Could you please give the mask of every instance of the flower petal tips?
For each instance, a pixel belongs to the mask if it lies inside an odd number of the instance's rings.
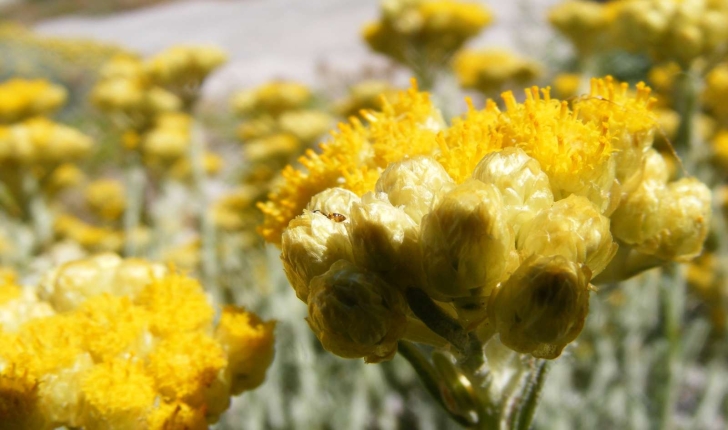
[[[536,357],[551,359],[558,357],[565,346],[576,338],[581,331],[588,311],[589,299],[589,281],[592,275],[587,267],[570,261],[561,256],[532,256],[522,264],[516,272],[499,288],[491,295],[488,311],[490,320],[494,325],[503,344],[518,352],[531,354]]]
[[[345,358],[357,358],[364,357],[367,363],[376,363],[391,359],[397,351],[397,341],[404,335],[407,319],[405,314],[407,306],[401,294],[394,288],[372,273],[361,269],[348,261],[342,260],[333,264],[328,272],[312,280],[309,297],[307,322],[326,350]]]

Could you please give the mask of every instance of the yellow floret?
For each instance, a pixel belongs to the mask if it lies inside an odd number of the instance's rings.
[[[156,335],[164,337],[177,333],[182,333],[201,329],[212,321],[213,315],[213,310],[207,299],[199,282],[191,278],[178,274],[171,274],[162,278],[153,280],[147,287],[143,289],[135,299],[135,303],[149,311],[152,315],[150,319],[150,330]]]
[[[153,408],[156,395],[153,379],[146,372],[141,362],[134,360],[116,359],[95,365],[86,375],[83,379],[82,388],[84,399],[84,427],[92,429],[111,428],[121,430],[132,430],[144,427],[145,416]]]
[[[157,388],[162,395],[168,398],[180,400],[194,406],[201,406],[205,398],[206,390],[211,387],[218,376],[219,371],[227,365],[227,361],[224,350],[214,339],[200,332],[174,334],[162,341],[156,349],[150,354],[148,368],[156,383]]]

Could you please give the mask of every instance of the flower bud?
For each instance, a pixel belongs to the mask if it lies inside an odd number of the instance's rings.
[[[421,276],[421,260],[419,242],[419,226],[401,208],[393,206],[387,199],[387,194],[379,194],[367,193],[362,197],[361,202],[352,204],[350,222],[347,226],[351,240],[354,262],[363,268],[376,272],[395,285],[405,287],[402,283],[408,283],[412,286],[418,286]]]
[[[423,257],[423,268],[427,279],[426,290],[434,298],[440,300],[471,296],[474,289],[481,289],[480,295],[488,295],[490,291],[504,277],[511,250],[515,249],[512,231],[503,214],[503,204],[501,194],[495,186],[471,179],[446,194],[432,212],[422,219],[420,241]]]
[[[307,322],[326,350],[345,358],[355,358],[364,357],[366,362],[375,363],[391,359],[397,350],[397,342],[404,334],[406,327],[406,303],[398,291],[372,273],[361,269],[348,261],[342,260],[335,263],[327,273],[312,279],[310,291]]]
[[[309,284],[312,278],[324,274],[334,262],[343,259],[351,261],[353,258],[350,240],[345,224],[330,220],[320,212],[314,212],[304,211],[304,214],[292,220],[282,235],[282,249],[281,256],[286,274],[294,289],[298,298],[305,302],[308,302]]]
[[[494,152],[485,156],[476,167],[472,177],[485,183],[495,185],[502,194],[507,223],[514,228],[516,234],[523,224],[534,217],[539,211],[549,208],[554,200],[548,177],[541,169],[538,161],[530,157],[520,148],[511,147],[498,152]]]
[[[164,266],[137,259],[123,259],[114,254],[106,253],[87,258],[66,263],[48,272],[43,278],[40,285],[40,294],[41,298],[48,301],[58,311],[66,311],[74,309],[83,302],[89,298],[106,293],[119,296],[126,295],[134,297],[145,287],[155,279],[166,274],[167,270]]]
[[[541,255],[545,256],[560,255],[571,261],[587,265],[593,274],[598,274],[605,268],[616,252],[618,247],[613,241],[610,229],[610,219],[600,214],[594,204],[584,197],[572,195],[553,204],[551,208],[543,211],[523,226],[518,236],[516,247],[526,255]]]
[[[454,182],[441,165],[431,157],[423,156],[419,156],[390,164],[382,173],[376,184],[376,193],[386,193],[392,205],[399,206],[419,225],[423,216],[427,214],[437,202],[442,194],[448,191],[454,186]]]
[[[694,178],[685,178],[667,185],[660,181],[646,177],[641,185],[625,200],[612,217],[612,230],[616,237],[628,244],[632,245],[640,252],[667,260],[686,261],[700,254],[710,224],[711,202],[711,192],[706,186]]]
[[[319,211],[325,215],[340,214],[348,218],[350,215],[352,205],[360,201],[359,196],[348,190],[341,188],[328,188],[312,197],[306,208],[310,211]]]
[[[590,270],[584,266],[568,260],[561,256],[540,256],[534,255],[525,261],[517,271],[500,287],[491,296],[488,308],[490,321],[494,324],[503,344],[520,353],[531,353],[534,357],[552,359],[558,357],[565,346],[576,338],[581,331],[588,311]]]

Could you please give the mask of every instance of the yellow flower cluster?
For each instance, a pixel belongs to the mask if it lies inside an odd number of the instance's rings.
[[[453,66],[461,87],[468,89],[473,89],[488,94],[502,90],[504,86],[511,84],[523,85],[535,79],[540,72],[540,67],[536,62],[520,57],[508,51],[499,49],[491,49],[478,51],[464,50],[457,54],[454,60]]]
[[[75,161],[88,154],[92,146],[91,138],[72,128],[54,122],[42,117],[36,117],[7,126],[0,125],[0,165],[20,165],[24,166],[37,165],[53,166],[70,161]]]
[[[148,60],[145,64],[145,72],[153,81],[163,86],[179,91],[186,86],[198,87],[210,73],[222,65],[228,60],[225,52],[215,46],[174,46],[159,53]]]
[[[620,2],[611,2],[604,4],[590,1],[578,0],[568,0],[555,6],[549,11],[548,20],[557,30],[571,42],[580,56],[587,56],[595,53],[604,48],[609,41],[610,33]]]
[[[111,221],[119,219],[122,215],[126,207],[126,192],[122,183],[116,180],[110,179],[99,179],[88,184],[85,191],[85,200],[92,212],[104,220]]]
[[[429,62],[435,65],[442,64],[469,39],[475,36],[492,21],[492,14],[480,4],[463,2],[452,0],[396,0],[382,2],[380,19],[365,26],[363,30],[364,39],[372,49],[408,66],[421,67]]]
[[[705,88],[703,92],[703,101],[705,106],[712,115],[723,125],[728,125],[728,63],[721,63],[710,71],[705,78]]]
[[[123,52],[123,48],[89,39],[63,38],[41,36],[16,23],[6,21],[0,24],[0,43],[18,50],[26,55],[37,52],[42,58],[42,64],[51,67],[70,64],[77,68],[90,69],[96,69],[111,57]]]
[[[349,93],[347,97],[337,103],[336,110],[342,116],[347,118],[351,116],[355,116],[360,114],[362,110],[368,109],[375,110],[381,110],[383,106],[382,96],[391,102],[396,99],[397,91],[390,83],[380,80],[367,80],[354,85],[349,88]]]
[[[314,96],[310,88],[300,83],[281,81],[272,81],[234,95],[230,102],[231,108],[244,121],[237,127],[237,134],[243,144],[243,156],[248,166],[243,175],[240,187],[217,202],[213,210],[219,227],[229,231],[236,230],[247,230],[251,232],[259,221],[260,214],[255,208],[255,204],[265,197],[280,170],[331,128],[335,120],[328,112],[310,108],[314,101]]]
[[[37,116],[48,115],[64,104],[67,97],[67,91],[62,87],[43,80],[11,79],[0,84],[0,124],[6,124],[18,122]]]
[[[686,70],[696,58],[703,57],[710,57],[723,54],[722,50],[728,40],[728,4],[722,1],[708,0],[687,1],[679,0],[624,0],[618,3],[615,24],[619,43],[626,48],[639,51],[645,51],[657,61],[676,61]]]
[[[262,116],[276,117],[286,111],[303,108],[311,102],[313,96],[310,89],[306,86],[300,83],[281,81],[272,81],[255,88],[238,93],[231,99],[231,106],[235,113],[241,117]]]
[[[179,97],[152,80],[145,71],[144,62],[136,56],[123,54],[115,56],[104,65],[100,72],[100,77],[91,94],[91,100],[96,107],[109,114],[125,129],[143,130],[152,123],[156,115],[181,109],[182,101]]]
[[[205,429],[229,407],[230,396],[260,386],[273,356],[273,322],[263,322],[256,315],[234,307],[225,307],[217,319],[198,281],[141,260],[123,260],[111,253],[65,264],[45,275],[38,290],[17,287],[11,280],[0,281],[0,378],[0,413],[4,428],[27,429],[48,429],[63,426],[78,428],[151,429]]]
[[[261,208],[267,217],[261,231],[269,241],[281,244],[284,268],[299,298],[308,303],[310,325],[327,349],[344,357],[364,357],[372,363],[390,358],[396,349],[396,340],[405,335],[410,290],[420,290],[442,307],[454,311],[461,325],[468,330],[491,327],[479,333],[496,331],[505,345],[517,351],[554,359],[580,332],[586,316],[591,279],[609,268],[618,246],[664,260],[687,260],[700,252],[710,221],[710,190],[692,177],[669,183],[666,163],[651,146],[657,125],[649,89],[640,83],[635,94],[609,78],[593,80],[590,94],[569,103],[551,98],[548,89],[528,88],[525,102],[519,103],[510,91],[503,94],[505,110],[490,99],[482,110],[472,108],[447,128],[426,94],[411,88],[381,112],[367,112],[368,128],[355,119],[341,126],[330,142],[321,145],[321,154],[311,151],[299,160],[306,170],[288,167],[284,173],[285,182]]]

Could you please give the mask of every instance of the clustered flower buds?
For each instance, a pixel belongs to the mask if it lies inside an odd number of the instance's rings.
[[[640,0],[628,0],[619,3],[615,22],[617,27],[617,36],[621,44],[628,48],[645,50],[657,61],[674,60],[684,67],[688,66],[697,58],[704,56],[709,57],[720,53],[728,39],[728,5],[721,1]]]
[[[396,0],[382,2],[381,16],[380,20],[367,24],[362,31],[365,40],[374,51],[382,53],[404,64],[420,68],[428,61],[438,64],[445,61],[469,39],[475,36],[492,21],[492,14],[480,4],[448,0]]]
[[[229,406],[230,397],[261,385],[273,357],[273,322],[263,322],[255,315],[240,308],[225,307],[216,319],[213,309],[198,282],[158,265],[135,259],[124,260],[113,254],[103,254],[91,258],[67,263],[46,274],[38,289],[18,287],[8,276],[0,278],[0,385],[5,400],[1,406],[4,428],[50,429],[64,426],[77,428],[160,429],[176,428],[205,429]]]
[[[588,310],[592,279],[603,272],[616,280],[630,275],[611,265],[619,247],[662,261],[684,261],[698,254],[706,237],[710,214],[710,190],[692,177],[670,182],[662,155],[651,148],[657,122],[649,89],[640,83],[634,96],[610,78],[593,81],[590,95],[569,103],[550,98],[549,90],[528,89],[524,103],[517,103],[512,93],[504,93],[505,110],[489,100],[483,110],[471,109],[447,128],[425,94],[410,90],[380,112],[366,112],[368,127],[353,119],[321,147],[322,154],[309,153],[300,160],[307,170],[286,169],[284,183],[262,207],[268,218],[262,230],[272,242],[279,231],[284,268],[299,298],[309,305],[309,324],[327,350],[344,357],[363,357],[372,363],[390,358],[399,338],[407,338],[410,320],[447,338],[448,334],[430,314],[453,315],[462,329],[487,337],[497,332],[504,345],[518,352],[553,360],[581,332]],[[288,223],[285,229],[275,230],[279,222]],[[448,338],[457,349],[462,341]]]
[[[464,50],[456,55],[453,61],[453,66],[461,87],[468,89],[473,89],[488,94],[498,91],[509,85],[524,85],[534,80],[540,74],[540,68],[537,62],[519,56],[506,50],[495,49],[478,51]]]

